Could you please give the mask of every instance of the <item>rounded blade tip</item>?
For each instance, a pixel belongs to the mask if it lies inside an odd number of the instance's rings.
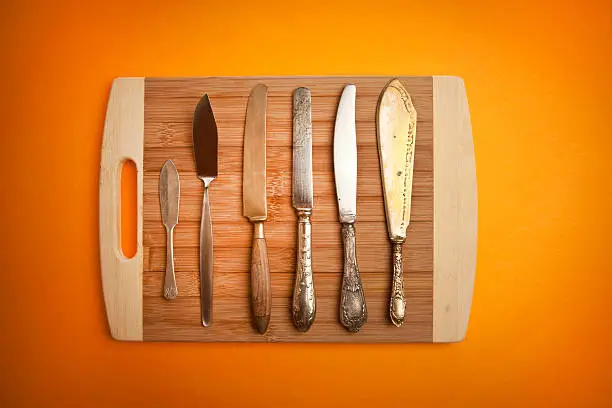
[[[355,95],[356,93],[356,85],[354,84],[349,84],[345,86],[343,90],[343,97],[346,93],[346,95]]]

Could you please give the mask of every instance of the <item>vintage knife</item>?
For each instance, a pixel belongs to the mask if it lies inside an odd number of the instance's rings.
[[[409,94],[398,79],[394,79],[386,85],[379,101],[377,112],[377,136],[388,231],[392,244],[393,277],[390,304],[390,316],[393,323],[398,327],[403,323],[406,303],[403,291],[402,245],[406,238],[406,231],[409,224],[410,216],[414,158],[417,115]]]
[[[201,317],[202,325],[206,327],[210,326],[212,322],[213,258],[212,222],[210,208],[208,188],[217,175],[217,160],[218,138],[216,123],[208,96],[206,93],[200,100],[195,110],[193,128],[193,144],[197,175],[204,183],[204,189],[200,235],[200,285]]]
[[[311,97],[309,89],[301,87],[296,89],[293,94],[293,172],[292,203],[297,212],[298,218],[298,241],[296,275],[292,305],[292,315],[294,324],[299,331],[307,331],[314,321],[316,312],[316,304],[311,259],[311,226],[310,217],[313,206],[312,148]]]
[[[243,176],[243,214],[254,226],[251,260],[251,302],[254,319],[254,324],[258,332],[262,334],[266,332],[269,324],[271,312],[271,291],[266,242],[264,236],[263,225],[267,217],[266,188],[266,125],[267,87],[263,84],[258,84],[252,90],[249,97],[247,106],[244,141]]]
[[[166,267],[164,285],[164,297],[168,300],[172,300],[176,298],[178,293],[175,276],[174,266],[173,235],[174,228],[178,222],[180,193],[179,174],[174,164],[171,160],[167,160],[161,170],[159,183],[160,201],[162,220],[167,232],[167,250]]]
[[[367,311],[363,287],[360,277],[356,254],[356,242],[354,224],[356,220],[357,156],[355,114],[356,85],[347,85],[344,89],[339,103],[335,125],[333,151],[334,155],[334,170],[339,213],[339,219],[342,225],[342,234],[344,249],[344,269],[342,283],[341,298],[339,310],[340,321],[346,329],[356,333],[367,320]]]

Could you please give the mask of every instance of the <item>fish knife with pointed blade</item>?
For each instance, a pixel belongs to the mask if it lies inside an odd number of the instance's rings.
[[[208,95],[206,93],[200,100],[195,110],[193,126],[193,145],[197,176],[204,182],[204,189],[200,235],[200,254],[199,259],[200,281],[201,321],[203,326],[207,327],[212,324],[213,278],[213,241],[209,194],[208,190],[211,183],[217,176],[218,171],[217,166],[218,137],[216,123]]]

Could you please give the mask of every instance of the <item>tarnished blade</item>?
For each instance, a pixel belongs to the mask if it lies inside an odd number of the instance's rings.
[[[179,199],[180,195],[179,174],[174,164],[171,160],[167,160],[162,168],[160,176],[160,189],[159,187],[162,221],[166,225],[175,225],[178,223],[179,211]]]
[[[199,178],[210,177],[216,177],[218,173],[217,164],[218,139],[217,128],[214,116],[208,95],[206,93],[200,100],[197,106],[194,114],[193,133],[193,143],[197,174]]]
[[[410,216],[415,142],[417,119],[417,114],[411,100],[410,96],[399,80],[395,79],[386,86],[380,99],[377,114],[377,132],[379,153],[389,238],[396,242],[403,242],[406,237],[406,230],[409,224]]]
[[[334,171],[340,222],[345,223],[351,223],[355,222],[357,213],[356,202],[357,174],[357,156],[355,114],[356,85],[347,85],[344,89],[339,103],[335,125],[333,148],[334,158]]]
[[[293,94],[293,192],[292,197],[293,207],[297,209],[312,209],[313,205],[313,188],[312,165],[312,134],[311,111],[311,97],[310,90],[306,88],[297,88]]]
[[[247,107],[244,140],[243,179],[243,215],[251,221],[264,221],[267,217],[266,188],[266,120],[267,98],[267,86],[258,83],[252,90],[250,94]]]

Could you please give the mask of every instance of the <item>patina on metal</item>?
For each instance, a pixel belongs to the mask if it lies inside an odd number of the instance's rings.
[[[299,331],[307,331],[314,321],[316,313],[316,301],[312,269],[311,248],[311,225],[310,218],[313,206],[312,146],[311,94],[308,88],[297,88],[293,94],[293,172],[292,203],[297,212],[298,218],[298,240],[296,274],[292,305],[292,315],[294,324]]]
[[[410,96],[399,80],[394,79],[385,86],[380,99],[377,110],[377,137],[387,223],[389,237],[392,242],[392,253],[393,275],[390,304],[390,318],[394,325],[399,326],[404,322],[406,302],[403,289],[402,245],[406,238],[406,232],[410,219],[416,130],[417,120],[417,113]]]

